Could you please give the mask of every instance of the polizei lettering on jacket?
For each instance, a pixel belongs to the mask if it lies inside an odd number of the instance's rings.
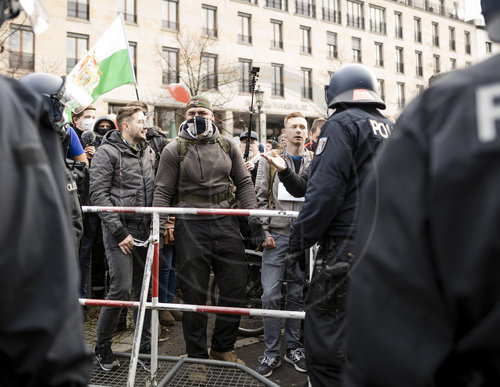
[[[371,125],[374,135],[383,137],[385,139],[389,138],[389,137],[391,133],[391,128],[389,124],[383,122],[379,122],[375,120],[370,119],[369,121]]]
[[[476,105],[477,123],[478,137],[481,142],[489,142],[494,141],[497,137],[497,125],[500,120],[500,83],[495,83],[497,84],[479,87],[476,92]]]

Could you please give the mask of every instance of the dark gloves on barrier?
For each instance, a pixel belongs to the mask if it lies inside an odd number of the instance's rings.
[[[250,240],[253,246],[260,246],[265,239],[266,237],[263,227],[259,219],[255,217],[251,217],[253,218],[250,218],[248,223],[250,231]]]
[[[295,269],[298,264],[303,273],[305,270],[305,251],[301,249],[299,250],[293,250],[289,248],[286,253],[285,258],[287,273],[287,282],[296,282],[303,283],[304,278],[299,278],[296,274]]]

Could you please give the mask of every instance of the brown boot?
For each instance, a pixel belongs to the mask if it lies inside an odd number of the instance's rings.
[[[235,351],[219,352],[212,349],[210,349],[210,357],[215,360],[219,360],[224,361],[237,363],[245,366],[245,362],[240,359],[236,356]]]
[[[171,326],[175,325],[175,320],[170,311],[168,310],[161,310],[159,313],[159,319],[161,324],[165,326]]]
[[[183,312],[179,310],[171,310],[170,312],[173,317],[175,320],[176,321],[182,321],[182,318]]]
[[[189,380],[190,384],[198,386],[199,385],[206,385],[207,382],[206,369],[205,365],[196,363],[192,364],[190,364],[189,363],[187,372],[189,376]]]

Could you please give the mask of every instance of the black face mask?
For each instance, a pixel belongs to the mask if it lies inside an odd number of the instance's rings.
[[[112,129],[111,128],[109,129],[95,129],[94,132],[99,135],[103,136]]]
[[[194,118],[189,119],[186,123],[191,126],[192,125],[194,125],[195,130],[196,128],[196,133],[199,135],[203,133],[207,130],[207,125],[209,125],[209,123],[206,119],[199,116],[197,116]]]

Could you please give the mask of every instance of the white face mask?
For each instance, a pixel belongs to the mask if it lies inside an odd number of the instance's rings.
[[[91,118],[86,118],[81,121],[81,127],[82,131],[92,131],[94,126],[95,120]]]

